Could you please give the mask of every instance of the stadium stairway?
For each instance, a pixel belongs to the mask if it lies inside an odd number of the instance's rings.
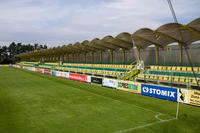
[[[134,80],[138,73],[139,75],[140,71],[140,70],[137,69],[137,65],[134,63],[136,65],[133,65],[133,68],[127,71],[124,75],[125,76],[123,76],[119,79],[126,80]]]

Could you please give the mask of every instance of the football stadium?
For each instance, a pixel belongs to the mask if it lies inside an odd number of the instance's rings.
[[[73,43],[48,48],[38,49],[36,45],[35,50],[18,52],[13,57],[17,60],[12,63],[5,63],[0,65],[0,133],[200,133],[200,38],[200,18],[190,20],[188,24],[179,23],[176,18],[172,5],[168,3],[172,12],[175,22],[165,23],[154,29],[148,28],[139,28],[131,33],[127,32],[118,33],[116,36],[108,35],[101,38],[95,38]],[[0,64],[3,57],[9,57],[7,55],[0,53]],[[27,47],[24,45],[12,43],[15,47],[20,46]],[[11,51],[9,46],[8,51]]]
[[[0,132],[4,133],[11,132],[35,132],[39,133],[42,132],[97,133],[103,133],[162,132],[200,132],[200,90],[199,86],[200,82],[199,49],[199,43],[193,43],[200,40],[200,18],[198,18],[185,25],[178,23],[169,23],[162,25],[155,30],[147,28],[139,29],[133,33],[122,32],[116,36],[107,36],[101,39],[96,38],[90,41],[86,40],[72,44],[16,55],[21,61],[15,64],[5,65],[1,65],[0,70],[0,99]]]

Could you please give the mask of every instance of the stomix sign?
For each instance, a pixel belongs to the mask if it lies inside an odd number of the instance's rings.
[[[171,88],[159,86],[150,85],[142,84],[141,89],[141,94],[144,95],[155,97],[169,100],[173,101],[177,101],[177,89],[173,88]]]

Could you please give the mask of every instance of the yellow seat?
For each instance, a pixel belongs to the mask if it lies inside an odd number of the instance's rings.
[[[159,76],[159,80],[163,80],[163,76]]]
[[[187,71],[190,72],[192,72],[192,67],[187,67]]]
[[[180,82],[185,83],[186,83],[185,80],[186,82],[185,77],[180,77]]]
[[[191,83],[195,85],[197,84],[196,80],[194,79],[196,78],[191,78]]]
[[[171,66],[167,66],[167,70],[170,71],[171,71],[172,66],[171,68]]]
[[[158,66],[154,66],[154,69],[157,70],[158,70]]]
[[[146,79],[150,79],[150,75],[144,75],[145,80]]]
[[[178,77],[174,77],[173,80],[175,82],[179,82],[179,78]]]
[[[162,70],[162,66],[158,66],[158,69],[161,70]]]
[[[193,68],[195,72],[199,72],[199,68],[197,67],[195,67]]]
[[[182,71],[186,72],[187,71],[187,67],[182,67]]]
[[[181,67],[177,67],[177,69],[176,67],[177,71],[181,71]]]
[[[162,70],[167,70],[167,68],[168,67],[164,66],[163,65]]]
[[[154,70],[154,66],[150,66],[150,69],[153,70]]]
[[[176,71],[176,67],[174,65],[171,70],[174,71]]]
[[[164,76],[163,79],[164,81],[168,81],[168,76]]]

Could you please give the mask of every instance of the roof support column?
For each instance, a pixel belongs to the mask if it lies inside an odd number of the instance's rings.
[[[143,48],[143,59],[142,59],[145,63],[146,61],[146,48]]]
[[[110,62],[113,63],[113,50],[110,50]]]
[[[181,43],[177,44],[179,45],[180,52],[179,53],[179,63],[182,64],[182,44]]]
[[[192,57],[191,52],[192,44],[190,44],[189,47],[189,55],[191,59]]]
[[[130,62],[130,56],[131,52],[129,48],[128,53],[127,60],[129,64]]]
[[[165,66],[165,64],[166,52],[166,47],[163,47],[163,55],[164,53],[163,58],[163,62]]]
[[[92,63],[94,63],[94,52],[93,51],[91,52],[92,58]]]
[[[122,49],[123,53],[123,64],[125,64],[125,57],[126,59],[125,54],[125,49],[124,48]]]
[[[141,48],[139,47],[137,47],[138,55],[138,60],[140,60],[141,50]]]
[[[160,63],[159,62],[159,46],[157,45],[155,45],[156,51],[156,64]]]
[[[100,51],[100,63],[102,63],[102,55],[103,51],[101,49]]]

